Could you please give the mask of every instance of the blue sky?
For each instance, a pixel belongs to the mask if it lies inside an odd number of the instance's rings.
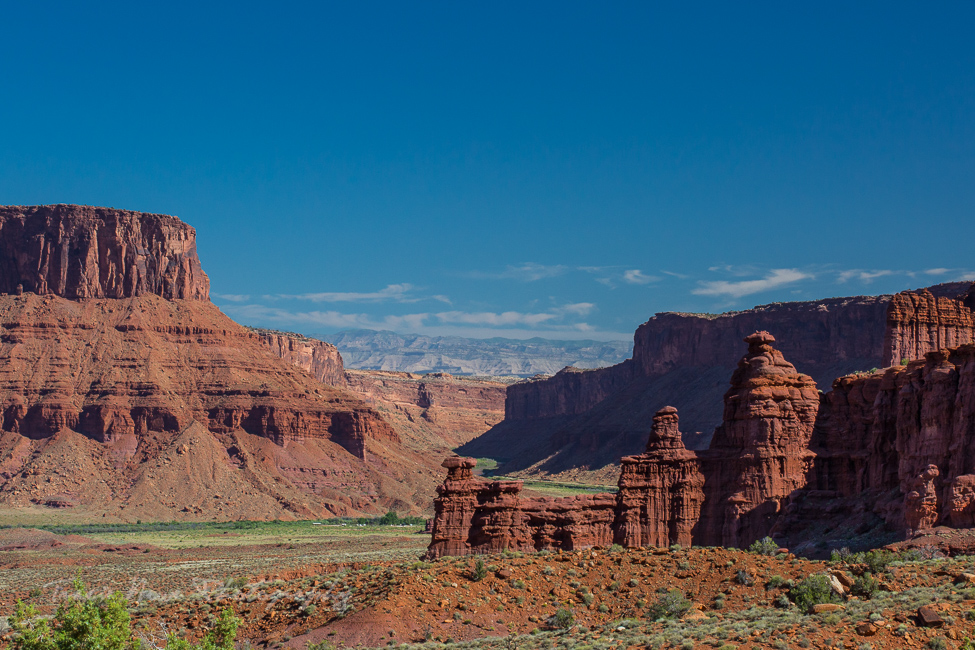
[[[475,336],[629,338],[636,326],[658,311],[721,311],[777,301],[881,293],[975,276],[975,54],[970,35],[975,3],[705,3],[207,3],[160,3],[8,3],[0,12],[5,37],[0,58],[0,204],[80,203],[175,214],[197,228],[201,258],[212,281],[213,301],[240,322],[313,333],[356,327]]]

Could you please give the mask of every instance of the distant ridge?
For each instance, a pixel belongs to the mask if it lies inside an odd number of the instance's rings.
[[[539,374],[554,374],[566,366],[589,369],[605,367],[619,363],[632,355],[632,341],[556,340],[534,338],[525,340],[504,338],[478,339],[450,336],[428,336],[361,329],[315,335],[338,348],[347,367],[368,370],[385,370],[420,373],[439,372],[468,375],[529,377]]]

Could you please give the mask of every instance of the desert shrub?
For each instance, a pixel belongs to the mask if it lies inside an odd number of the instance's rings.
[[[243,577],[237,577],[235,578],[228,578],[225,582],[225,587],[231,589],[241,589],[247,585],[247,579]]]
[[[753,584],[754,580],[750,574],[746,571],[744,569],[740,569],[737,573],[735,578],[738,583],[745,586],[749,586]]]
[[[864,553],[863,562],[866,564],[869,571],[874,574],[880,573],[886,570],[891,562],[896,558],[891,552],[883,549],[878,549]]]
[[[613,592],[617,591],[620,587],[620,586],[619,582],[615,581],[608,586],[608,591]]]
[[[664,618],[678,618],[689,610],[692,603],[677,589],[671,589],[667,593],[660,596],[656,602],[647,609],[647,617],[652,620]]]
[[[624,550],[622,546],[618,544],[614,544],[609,547],[608,552],[611,553],[618,553],[623,551]]]
[[[832,589],[829,578],[823,574],[818,574],[807,577],[790,590],[790,598],[802,611],[811,612],[813,607],[818,604],[839,602],[839,597]]]
[[[779,545],[773,541],[769,536],[752,543],[749,548],[750,552],[762,555],[771,556],[775,555],[778,550]]]
[[[70,598],[59,606],[53,619],[39,618],[35,607],[18,601],[14,614],[9,621],[14,634],[13,643],[14,650],[71,650],[87,648],[98,648],[106,650],[138,650],[140,644],[133,636],[126,600],[119,591],[105,599],[88,599],[83,585],[76,583],[79,594],[79,598]]]
[[[603,604],[600,604],[597,609],[601,613],[608,613],[609,609],[607,605]]]
[[[482,581],[488,575],[488,568],[482,559],[477,559],[469,575],[470,579],[476,582]]]
[[[35,608],[18,601],[15,613],[10,622],[13,633],[12,644],[15,650],[140,650],[142,643],[133,636],[127,600],[119,591],[106,598],[89,598],[84,584],[79,580],[74,583],[78,595],[62,601],[52,619],[39,617]],[[234,650],[234,642],[240,621],[229,608],[224,610],[199,645],[193,645],[189,641],[170,635],[165,646],[167,650]]]
[[[868,572],[856,578],[851,588],[851,594],[861,598],[870,599],[878,589],[878,583],[869,572]]]
[[[547,566],[543,568],[542,573],[543,575],[550,576],[554,574],[555,572],[553,568],[549,566]]]
[[[682,548],[680,544],[674,543],[669,548],[670,552],[674,553],[679,552],[683,549]]]
[[[555,613],[547,622],[552,627],[558,629],[567,629],[573,626],[575,621],[574,616],[571,610],[564,608],[560,608]]]
[[[636,587],[639,585],[639,581],[635,578],[631,578],[628,583],[630,587]]]
[[[779,575],[773,575],[766,584],[766,589],[770,590],[778,588],[785,584],[785,580]]]
[[[936,637],[929,640],[926,646],[932,650],[947,650],[948,646],[946,640],[942,637]]]

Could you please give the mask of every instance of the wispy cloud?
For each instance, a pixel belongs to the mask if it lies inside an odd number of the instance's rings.
[[[652,283],[660,280],[660,277],[646,274],[641,269],[627,269],[623,266],[580,266],[576,270],[585,272],[595,276],[595,281],[610,288],[615,288],[621,283],[640,285]]]
[[[406,303],[413,303],[425,300],[435,300],[449,304],[450,300],[445,296],[441,295],[423,296],[414,294],[415,287],[408,283],[390,284],[382,290],[371,292],[318,292],[298,294],[277,294],[261,296],[267,300],[300,300],[321,303],[348,302],[363,303],[391,302]]]
[[[934,276],[943,275],[949,273],[952,269],[944,268],[933,268],[924,271],[925,274]]]
[[[313,326],[331,328],[363,328],[421,332],[433,327],[445,325],[464,327],[496,328],[499,332],[505,328],[535,328],[544,325],[554,330],[597,331],[586,322],[571,322],[590,314],[595,308],[594,303],[570,303],[539,312],[506,311],[502,312],[453,310],[433,313],[429,312],[375,317],[365,313],[345,313],[337,311],[296,311],[263,305],[242,305],[225,308],[234,317],[250,322],[284,324],[292,326]]]
[[[728,282],[730,281],[705,281],[699,282],[700,286],[692,291],[692,294],[710,296],[725,296],[733,298],[737,298],[770,290],[799,281],[813,278],[813,275],[794,269],[773,269],[763,279]]]
[[[975,273],[967,273],[962,275],[959,279],[959,281],[975,281]]]
[[[659,277],[646,275],[640,269],[633,269],[627,270],[623,273],[623,281],[632,284],[647,284],[659,280]]]
[[[529,262],[516,266],[508,265],[504,271],[494,272],[473,271],[465,274],[469,277],[480,279],[508,279],[526,282],[531,282],[559,276],[568,271],[569,267],[562,265],[546,265]]]
[[[889,276],[899,272],[891,270],[873,270],[869,271],[858,269],[852,269],[839,272],[837,283],[845,283],[852,279],[855,279],[868,284],[873,280],[880,277]]]
[[[251,299],[249,294],[213,294],[213,297],[227,301],[232,302],[245,302]]]

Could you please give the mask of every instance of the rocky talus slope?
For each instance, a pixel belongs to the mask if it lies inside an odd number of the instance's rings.
[[[0,297],[0,505],[35,510],[40,517],[56,508],[126,519],[314,517],[319,514],[422,510],[437,479],[433,460],[406,447],[379,414],[348,391],[325,384],[270,353],[267,341],[223,315],[206,297],[206,281],[195,254],[195,231],[173,217],[72,206],[44,206],[36,208],[2,208],[2,245],[16,251],[25,242],[16,233],[33,233],[28,242],[37,255],[22,253],[16,267],[6,258],[0,270],[0,285],[15,290]]]

